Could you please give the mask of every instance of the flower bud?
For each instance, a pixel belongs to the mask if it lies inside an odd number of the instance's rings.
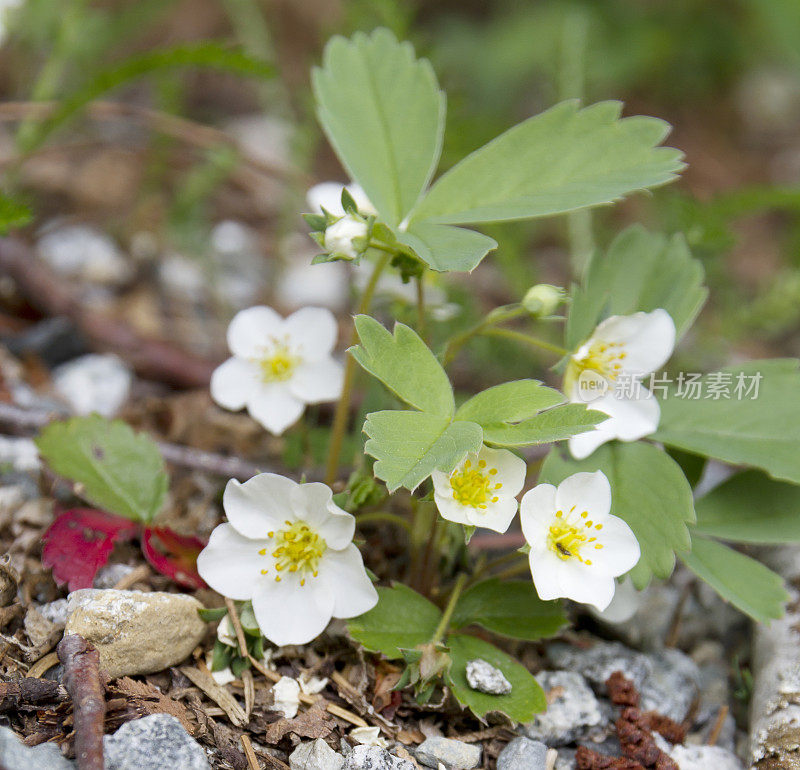
[[[349,260],[355,259],[364,250],[353,243],[354,239],[366,239],[368,230],[367,223],[354,215],[349,214],[342,217],[326,228],[324,238],[324,247],[327,252]]]
[[[530,314],[540,317],[544,317],[552,315],[565,298],[565,291],[560,287],[547,284],[537,284],[529,289],[523,299],[522,304]]]

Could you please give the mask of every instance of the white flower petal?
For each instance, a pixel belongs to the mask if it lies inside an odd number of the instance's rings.
[[[362,557],[357,547],[351,543],[342,550],[327,550],[320,563],[320,579],[326,581],[334,595],[333,618],[349,618],[358,616],[366,612],[378,603],[378,594],[364,568]]]
[[[197,568],[200,575],[209,586],[224,596],[236,600],[246,600],[251,598],[255,587],[261,577],[260,570],[268,565],[265,558],[257,552],[268,544],[266,540],[253,540],[243,537],[230,523],[222,523],[212,531],[208,544],[198,555]]]
[[[472,509],[459,503],[453,499],[452,492],[449,488],[448,482],[448,489],[449,493],[441,494],[436,490],[434,494],[434,501],[441,516],[446,520],[459,524],[471,526],[469,513]]]
[[[556,509],[556,487],[550,484],[540,484],[527,492],[522,498],[520,506],[520,518],[521,526],[525,539],[532,547],[536,544],[543,545],[546,541],[547,534]]]
[[[334,595],[321,577],[308,579],[305,586],[301,586],[299,580],[287,574],[279,583],[271,574],[261,578],[254,587],[252,601],[255,617],[264,636],[275,645],[305,644],[313,640],[323,632],[331,619],[334,605]]]
[[[550,551],[530,553],[529,560],[532,576],[538,595],[544,600],[567,598],[577,602],[594,605],[600,610],[604,610],[612,600],[615,588],[614,578],[592,573],[586,567],[576,560],[563,560]]]
[[[305,361],[315,361],[329,356],[334,347],[338,334],[338,326],[334,315],[327,308],[313,307],[306,307],[296,311],[285,319],[283,331],[289,336],[291,349]]]
[[[264,384],[248,398],[247,408],[251,417],[257,421],[272,434],[280,435],[301,417],[305,409],[305,404],[293,396],[285,383],[281,382]]]
[[[617,583],[614,596],[608,607],[602,612],[591,610],[599,618],[605,622],[614,625],[628,622],[637,612],[642,603],[642,595],[634,586],[631,578],[626,578]]]
[[[292,492],[298,485],[290,479],[273,473],[261,473],[242,483],[232,478],[227,484],[223,496],[223,507],[230,524],[244,537],[266,539],[268,532],[283,529],[285,520],[294,520],[291,498]]]
[[[271,336],[282,336],[284,320],[276,311],[266,306],[256,306],[241,311],[234,316],[227,330],[227,339],[229,347],[234,356],[246,359],[256,357],[260,354]]]
[[[617,398],[615,394],[611,393],[588,404],[589,408],[608,413],[611,418],[595,426],[596,428],[569,438],[569,448],[573,458],[582,459],[592,454],[597,447],[613,439],[628,441],[637,440],[653,433],[657,430],[660,417],[660,407],[658,401],[646,388],[642,387],[638,398],[634,399]]]
[[[611,515],[606,518],[601,519],[603,528],[597,534],[597,544],[586,544],[581,552],[584,558],[590,559],[592,563],[592,570],[607,575],[615,577],[625,574],[638,563],[641,553],[639,544],[633,532],[627,523],[619,517]],[[599,544],[603,547],[598,549],[590,546]]]
[[[341,195],[344,185],[337,182],[322,182],[310,188],[307,192],[306,197],[309,208],[312,213],[322,213],[323,208],[333,215],[340,216],[344,214],[344,210],[341,203]]]
[[[297,518],[303,520],[325,540],[328,547],[334,549],[344,548],[352,541],[355,530],[355,517],[338,507],[332,500],[332,489],[319,481],[296,486],[291,495],[292,508]]]
[[[555,498],[556,510],[561,509],[566,515],[574,508],[578,515],[584,511],[589,511],[589,518],[595,521],[604,521],[609,516],[611,504],[611,490],[609,481],[602,471],[596,471],[591,473],[587,472],[576,473],[564,479],[558,487]]]
[[[238,410],[243,408],[252,394],[259,384],[257,369],[250,362],[240,358],[232,357],[215,369],[212,375],[210,385],[210,392],[213,400],[222,407],[232,410]]]
[[[504,449],[495,449],[484,446],[478,454],[478,459],[486,461],[489,467],[497,469],[496,481],[504,485],[498,492],[504,496],[515,497],[523,488],[527,472],[527,465],[523,460],[511,451]]]
[[[485,528],[502,533],[506,532],[518,511],[518,503],[514,497],[502,497],[495,503],[488,503],[486,509],[470,508],[462,506],[466,512],[468,520],[472,526]]]
[[[623,371],[638,374],[646,374],[661,368],[671,356],[675,346],[676,334],[675,325],[670,315],[664,309],[658,309],[649,313],[639,312],[625,316],[612,316],[601,323],[592,335],[592,339],[605,342],[623,343],[626,356],[623,366]]]
[[[287,384],[292,395],[308,404],[312,404],[338,400],[342,393],[344,369],[341,363],[329,357],[299,364]]]

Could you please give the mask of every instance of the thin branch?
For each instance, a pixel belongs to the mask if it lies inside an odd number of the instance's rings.
[[[99,653],[81,635],[67,634],[58,645],[58,655],[64,667],[64,682],[73,702],[75,734],[75,751],[78,770],[104,770],[103,745],[103,731],[105,711],[104,689],[100,679],[99,664]]]

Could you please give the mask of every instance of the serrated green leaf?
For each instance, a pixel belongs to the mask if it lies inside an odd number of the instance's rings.
[[[370,438],[365,444],[364,451],[376,459],[373,470],[376,476],[385,482],[390,493],[402,486],[412,491],[436,469],[448,473],[469,453],[479,451],[482,441],[482,430],[477,424],[463,421],[451,422],[449,417],[443,417],[423,412],[393,411],[388,410],[369,414],[364,425],[364,431]]]
[[[692,552],[679,555],[681,559],[692,572],[710,585],[725,599],[758,622],[768,623],[771,619],[782,618],[784,605],[789,598],[781,577],[759,562],[716,541],[692,534]]]
[[[501,423],[483,425],[485,443],[503,446],[532,446],[562,440],[591,429],[608,418],[605,413],[588,409],[585,404],[571,403],[551,408],[517,424],[511,425]]]
[[[527,723],[538,713],[545,711],[547,704],[543,690],[536,680],[525,667],[490,643],[472,636],[457,634],[449,637],[447,642],[450,652],[452,663],[447,675],[447,680],[453,694],[461,704],[467,706],[476,716],[481,717],[490,712],[502,712],[517,722]],[[507,695],[493,695],[480,692],[471,688],[466,680],[466,663],[476,659],[482,659],[501,671],[512,686],[512,692]]]
[[[564,402],[564,396],[558,391],[543,385],[538,380],[529,379],[513,381],[489,388],[468,399],[456,412],[456,419],[473,421],[481,425],[499,423],[513,423],[522,421],[550,407]]]
[[[622,104],[615,102],[602,102],[581,110],[577,101],[566,101],[519,124],[465,158],[436,182],[412,214],[412,222],[429,221],[441,224],[465,224],[541,217],[614,202],[634,191],[661,185],[673,180],[683,167],[680,151],[657,146],[668,133],[669,125],[658,119],[646,117],[619,118]]]
[[[512,638],[532,641],[551,636],[568,622],[560,601],[541,601],[531,581],[503,581],[494,577],[476,584],[463,593],[456,606],[451,623],[452,627],[457,629],[475,623],[495,633]]]
[[[397,582],[391,588],[377,587],[379,599],[378,604],[368,612],[348,622],[348,629],[351,636],[368,650],[382,653],[391,659],[399,659],[403,657],[401,649],[414,649],[419,645],[428,643],[432,639],[441,618],[441,612],[434,604],[413,590]]]
[[[696,530],[702,534],[736,542],[760,544],[800,543],[800,487],[771,479],[760,471],[750,470],[735,475],[695,501],[697,520]]]
[[[605,255],[596,255],[592,261],[581,287],[574,291],[567,325],[567,345],[572,350],[590,336],[595,327],[603,317],[613,315],[627,315],[639,311],[649,312],[661,307],[670,314],[676,326],[679,339],[689,328],[707,299],[708,289],[703,285],[704,271],[701,263],[693,258],[684,238],[680,233],[668,239],[662,235],[651,233],[639,225],[633,225],[616,237]]]
[[[351,177],[361,185],[369,199],[387,223],[395,227],[413,207],[430,180],[438,163],[444,126],[445,100],[429,62],[416,59],[410,43],[399,43],[388,29],[377,29],[369,35],[357,33],[349,40],[336,36],[325,47],[322,67],[314,70],[312,80],[318,107],[318,118],[329,140]]]
[[[497,247],[497,241],[477,231],[452,226],[418,222],[411,225],[407,231],[398,233],[398,239],[414,250],[418,257],[434,270],[441,272],[459,271],[470,272],[478,265],[487,253]]]
[[[432,414],[449,417],[454,413],[455,406],[452,388],[446,373],[432,352],[411,328],[401,323],[395,323],[394,336],[374,319],[364,314],[355,317],[355,324],[361,344],[353,347],[348,351],[364,369],[381,381],[402,400],[414,407]]]
[[[583,471],[603,471],[610,482],[612,495],[611,513],[625,520],[634,532],[641,549],[641,557],[638,563],[629,573],[636,587],[642,590],[653,576],[666,579],[674,571],[675,551],[688,551],[691,542],[687,524],[695,522],[695,516],[691,489],[679,466],[661,449],[644,442],[625,443],[615,442],[601,447],[588,458],[578,461],[567,456],[557,449],[550,451],[543,465],[539,481],[557,484],[572,474]]]
[[[76,417],[64,422],[54,422],[47,426],[35,441],[41,455],[55,473],[82,484],[80,495],[105,511],[145,523],[149,522],[161,511],[166,495],[169,481],[163,459],[155,442],[143,433],[136,434],[126,423],[119,420],[110,421],[96,414],[86,417]]]
[[[666,399],[661,400],[661,424],[653,438],[670,446],[737,465],[747,465],[762,469],[775,478],[800,484],[800,373],[796,359],[772,359],[724,368],[721,373],[731,374],[730,399],[707,399],[709,374],[703,379],[701,398],[679,398],[674,387]],[[737,398],[734,391],[740,374],[746,387],[760,374],[758,397],[753,400],[749,397]]]

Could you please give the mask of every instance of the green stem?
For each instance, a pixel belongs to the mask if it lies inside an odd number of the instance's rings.
[[[526,314],[525,308],[520,305],[514,305],[507,309],[498,308],[490,313],[474,326],[462,333],[451,338],[446,347],[442,360],[444,367],[453,361],[456,355],[467,342],[499,323],[507,321]]]
[[[483,335],[503,338],[538,347],[561,356],[568,355],[569,351],[562,347],[531,336],[522,332],[510,329],[490,328],[481,332]]]
[[[356,371],[356,360],[348,354],[345,364],[342,393],[336,407],[332,427],[330,444],[326,467],[325,482],[330,486],[336,479],[344,436],[346,431]],[[360,301],[357,313],[363,314],[368,312],[380,277],[391,258],[391,254],[384,254],[376,264]],[[357,343],[357,333],[353,326],[348,348]]]
[[[484,574],[488,573],[497,568],[515,561],[519,558],[520,554],[516,550],[496,558],[485,562],[476,568],[468,584],[471,585],[478,581]]]
[[[412,528],[410,522],[401,516],[389,512],[378,511],[356,515],[356,523],[359,525],[370,523],[383,522],[392,524],[401,527],[410,535],[412,534]]]
[[[431,643],[435,644],[441,641],[447,631],[458,600],[459,599],[465,585],[467,577],[466,573],[460,573],[452,590],[440,621],[433,637]]]
[[[524,560],[501,571],[492,576],[501,580],[519,575],[529,571],[530,569],[530,564],[526,556]]]

